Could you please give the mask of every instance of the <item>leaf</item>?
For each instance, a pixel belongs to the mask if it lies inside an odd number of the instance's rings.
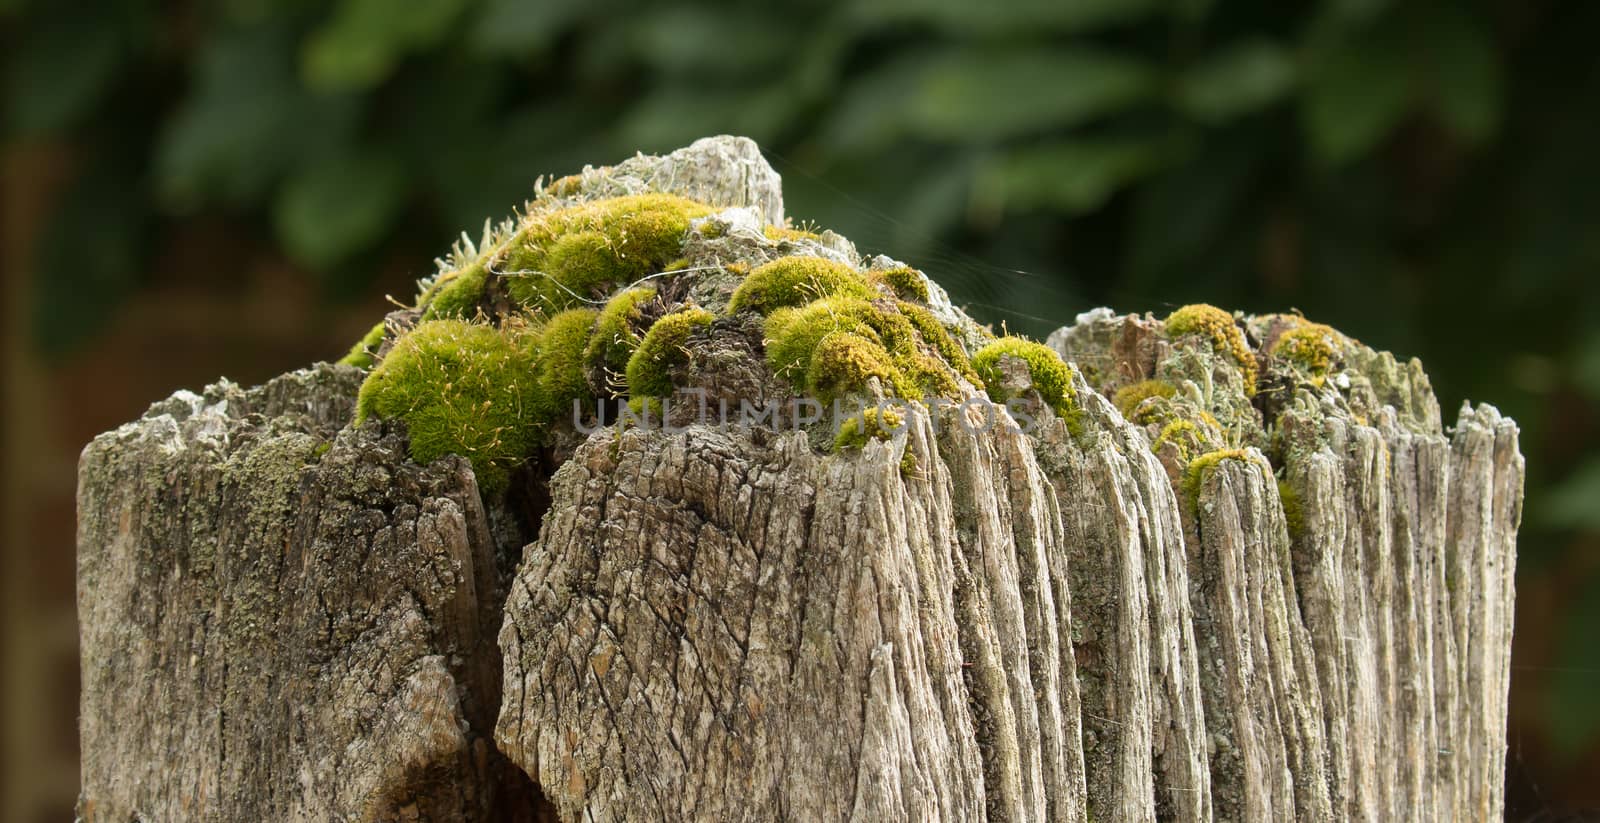
[[[1277,44],[1262,40],[1251,40],[1234,44],[1211,56],[1182,75],[1177,88],[1177,102],[1181,110],[1198,120],[1209,123],[1220,123],[1262,108],[1279,100],[1291,89],[1295,81],[1296,68],[1290,56]]]
[[[865,29],[922,25],[960,36],[981,35],[1033,35],[1042,30],[1057,32],[1083,32],[1136,22],[1154,15],[1163,8],[1159,0],[1010,0],[1001,8],[970,0],[873,0],[875,2],[848,4],[849,18],[857,27]]]
[[[65,354],[92,337],[114,316],[116,310],[136,288],[143,263],[144,235],[150,218],[136,164],[103,158],[77,178],[48,220],[37,242],[33,267],[32,337],[35,345],[49,355]]]
[[[191,92],[167,124],[159,143],[156,163],[159,188],[169,204],[186,209],[215,199],[240,204],[259,202],[271,186],[293,168],[333,154],[349,140],[361,111],[356,99],[312,94],[299,86],[294,73],[292,42],[288,31],[279,27],[258,26],[217,35],[200,55]]]
[[[980,185],[983,194],[1012,207],[1052,207],[1073,215],[1098,208],[1122,186],[1158,167],[1169,153],[1166,142],[1148,139],[1074,139],[1014,152],[984,173]]]
[[[1381,25],[1339,41],[1316,56],[1307,70],[1302,109],[1302,122],[1314,154],[1327,165],[1341,165],[1367,153],[1398,124],[1416,99],[1411,60],[1415,51],[1399,27]]]
[[[1499,124],[1504,90],[1498,50],[1492,39],[1483,27],[1460,10],[1441,7],[1422,28],[1426,35],[1429,58],[1428,94],[1430,106],[1448,128],[1469,142],[1479,143],[1493,136]]]
[[[279,240],[294,261],[317,270],[327,270],[374,245],[386,234],[405,203],[408,182],[404,165],[379,151],[366,150],[310,168],[289,180],[274,202],[273,217]]]
[[[314,89],[325,91],[354,91],[368,89],[386,80],[405,55],[432,46],[447,35],[452,25],[467,5],[469,0],[407,0],[400,2],[385,0],[342,0],[331,18],[313,33],[304,45],[302,67],[307,82]]]
[[[552,46],[557,38],[587,16],[600,17],[612,6],[605,0],[542,0],[535,2],[524,0],[486,0],[472,17],[467,36],[468,43],[480,54],[499,57],[520,57],[543,52]]]
[[[138,37],[143,23],[135,16],[144,10],[126,3],[109,14],[84,15],[66,4],[47,4],[40,13],[40,19],[28,21],[27,36],[19,38],[6,63],[5,110],[8,127],[24,134],[59,131],[80,121],[104,98],[132,50],[132,41]]]
[[[1133,106],[1153,96],[1157,88],[1155,71],[1146,64],[1134,58],[1087,48],[1002,52],[958,51],[934,63],[926,72],[907,112],[913,129],[934,139],[979,142],[1063,129]]]

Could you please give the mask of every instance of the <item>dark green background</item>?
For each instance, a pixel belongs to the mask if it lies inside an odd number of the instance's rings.
[[[151,280],[170,234],[198,216],[224,215],[232,231],[281,254],[334,305],[387,289],[398,295],[463,228],[473,233],[529,194],[533,180],[727,131],[757,138],[785,179],[790,214],[925,268],[978,318],[1039,337],[1093,305],[1158,312],[1195,300],[1258,312],[1297,308],[1372,345],[1424,359],[1449,420],[1463,398],[1494,403],[1522,424],[1529,482],[1520,561],[1524,596],[1559,598],[1540,621],[1522,621],[1514,677],[1512,818],[1597,800],[1592,771],[1600,761],[1600,425],[1600,4],[1589,2],[1212,2],[1208,0],[911,0],[630,5],[609,0],[246,0],[181,3],[0,0],[6,42],[3,115],[6,140],[67,145],[73,171],[34,242],[30,341],[41,356],[69,361]],[[212,277],[242,277],[221,248]]]

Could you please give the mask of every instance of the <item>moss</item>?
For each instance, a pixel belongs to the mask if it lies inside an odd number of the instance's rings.
[[[983,383],[990,398],[999,404],[1012,399],[1004,386],[999,366],[1002,357],[1016,358],[1026,364],[1033,387],[1049,407],[1073,429],[1074,435],[1078,433],[1080,415],[1072,382],[1072,370],[1053,349],[1041,344],[1016,337],[1006,336],[989,343],[972,358],[973,367]]]
[[[951,372],[936,358],[926,355],[917,347],[917,332],[911,321],[899,311],[853,297],[837,296],[817,300],[801,308],[783,307],[769,315],[765,326],[768,364],[778,376],[814,392],[822,402],[863,387],[867,377],[877,376],[900,398],[920,399],[930,392],[957,397],[958,387]],[[835,334],[846,335],[824,347],[823,342]]]
[[[834,447],[835,452],[851,448],[860,449],[871,439],[887,441],[905,425],[905,417],[899,410],[887,407],[870,407],[863,410],[861,414],[845,420],[835,438]]]
[[[565,198],[574,196],[582,190],[582,174],[572,174],[554,180],[549,186],[545,187],[544,192],[549,195],[560,198]]]
[[[643,277],[679,256],[692,219],[710,213],[711,207],[674,195],[652,193],[618,197],[584,203],[532,217],[508,247],[496,267],[507,276],[507,287],[511,297],[526,307],[553,312],[569,307],[610,285]]]
[[[512,469],[523,461],[538,443],[538,433],[531,414],[540,404],[531,356],[513,335],[490,326],[457,320],[424,321],[402,338],[365,380],[358,395],[356,423],[375,417],[406,422],[410,455],[424,465],[450,453],[469,458],[483,490],[493,492],[505,488]]]
[[[593,399],[586,376],[584,356],[589,346],[598,313],[592,309],[576,308],[558,313],[549,320],[540,332],[537,345],[538,415],[541,420],[552,423],[565,419],[572,414],[574,402],[583,403]]]
[[[1155,397],[1160,398],[1172,398],[1176,393],[1176,387],[1164,381],[1156,380],[1146,380],[1120,388],[1114,395],[1113,402],[1126,419],[1142,425],[1154,422],[1154,414],[1148,409],[1143,414],[1139,413],[1140,406],[1148,399]]]
[[[584,354],[584,361],[592,372],[601,376],[596,384],[618,394],[626,388],[625,374],[628,361],[643,338],[634,329],[640,319],[640,306],[655,298],[656,290],[648,285],[619,292],[607,303],[596,319],[593,335]]]
[[[1313,323],[1306,323],[1279,336],[1268,351],[1270,355],[1287,361],[1302,369],[1314,378],[1324,377],[1330,370],[1337,358],[1342,336],[1329,326]]]
[[[378,321],[349,351],[345,356],[338,361],[340,364],[349,365],[364,369],[369,369],[374,365],[376,352],[383,342],[386,332],[386,321]]]
[[[1165,329],[1169,336],[1197,335],[1206,338],[1214,351],[1226,354],[1236,361],[1243,376],[1247,394],[1254,396],[1257,372],[1257,366],[1254,356],[1247,346],[1242,333],[1229,313],[1208,304],[1196,304],[1181,307],[1165,319]]]
[[[711,313],[697,307],[691,307],[663,316],[650,327],[628,361],[625,372],[628,389],[636,408],[644,408],[654,399],[670,396],[674,392],[673,372],[688,363],[687,340],[696,330],[710,325],[715,318]]]
[[[920,336],[950,368],[975,384],[981,382],[963,348],[929,309],[901,300],[898,305],[899,311],[911,324]]]
[[[443,276],[430,292],[431,296],[424,309],[422,319],[427,320],[442,318],[470,319],[476,314],[487,284],[487,271],[482,264],[474,264]]]
[[[1226,460],[1248,461],[1252,459],[1250,453],[1243,449],[1231,448],[1211,451],[1191,460],[1184,471],[1183,488],[1185,497],[1191,506],[1197,505],[1199,496],[1205,481],[1220,463]]]
[[[870,274],[874,279],[884,284],[903,300],[927,303],[930,298],[929,288],[922,273],[907,266],[896,266],[891,268],[874,271]]]
[[[1277,484],[1282,508],[1285,518],[1288,533],[1293,540],[1299,540],[1304,533],[1304,511],[1299,495],[1286,480],[1279,480]]]
[[[774,225],[764,226],[763,232],[767,239],[774,242],[796,242],[802,240],[816,240],[820,237],[817,233],[806,229]]]
[[[1186,465],[1192,458],[1213,448],[1214,445],[1204,430],[1189,420],[1176,420],[1164,426],[1151,447],[1152,452],[1159,454],[1165,444],[1171,443],[1177,450],[1179,458]]]
[[[842,296],[870,299],[878,295],[863,276],[852,267],[818,257],[793,256],[779,259],[758,267],[751,271],[733,292],[728,308],[729,313],[752,311],[766,315],[779,308],[801,306],[823,297]]]

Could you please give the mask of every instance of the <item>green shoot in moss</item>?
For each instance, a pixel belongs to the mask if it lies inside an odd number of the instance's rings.
[[[505,487],[511,471],[531,453],[538,440],[531,416],[539,403],[532,359],[511,335],[489,326],[457,320],[438,320],[421,323],[401,339],[365,380],[358,395],[356,424],[373,417],[406,422],[412,459],[425,465],[449,453],[469,458],[483,490],[493,493]]]
[[[1253,396],[1255,391],[1257,368],[1255,357],[1248,348],[1242,333],[1229,313],[1208,304],[1195,304],[1182,307],[1172,313],[1165,321],[1165,330],[1169,336],[1176,337],[1193,334],[1207,339],[1214,351],[1229,355],[1239,365],[1244,381],[1246,393]]]

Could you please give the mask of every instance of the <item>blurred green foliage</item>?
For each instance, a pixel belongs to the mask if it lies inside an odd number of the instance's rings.
[[[103,0],[92,11],[47,0],[3,0],[0,14],[8,33],[3,121],[9,138],[64,140],[82,161],[38,248],[35,339],[48,352],[70,351],[137,290],[162,231],[191,214],[222,212],[256,225],[335,297],[358,292],[377,271],[378,249],[415,242],[419,261],[523,199],[535,178],[727,131],[757,138],[785,176],[791,212],[925,268],[981,318],[1038,336],[1094,304],[1159,312],[1196,300],[1260,311],[1297,307],[1378,347],[1424,358],[1449,416],[1463,397],[1497,403],[1521,422],[1530,459],[1523,565],[1536,569],[1600,534],[1600,468],[1594,423],[1600,394],[1600,52],[1600,3],[1568,2],[1065,0],[770,0],[766,2],[625,4],[616,0],[218,0],[180,4]],[[1596,694],[1600,611],[1574,613],[1553,695]],[[1559,740],[1575,751],[1600,725],[1594,701],[1551,700]],[[219,259],[218,278],[240,276]]]

